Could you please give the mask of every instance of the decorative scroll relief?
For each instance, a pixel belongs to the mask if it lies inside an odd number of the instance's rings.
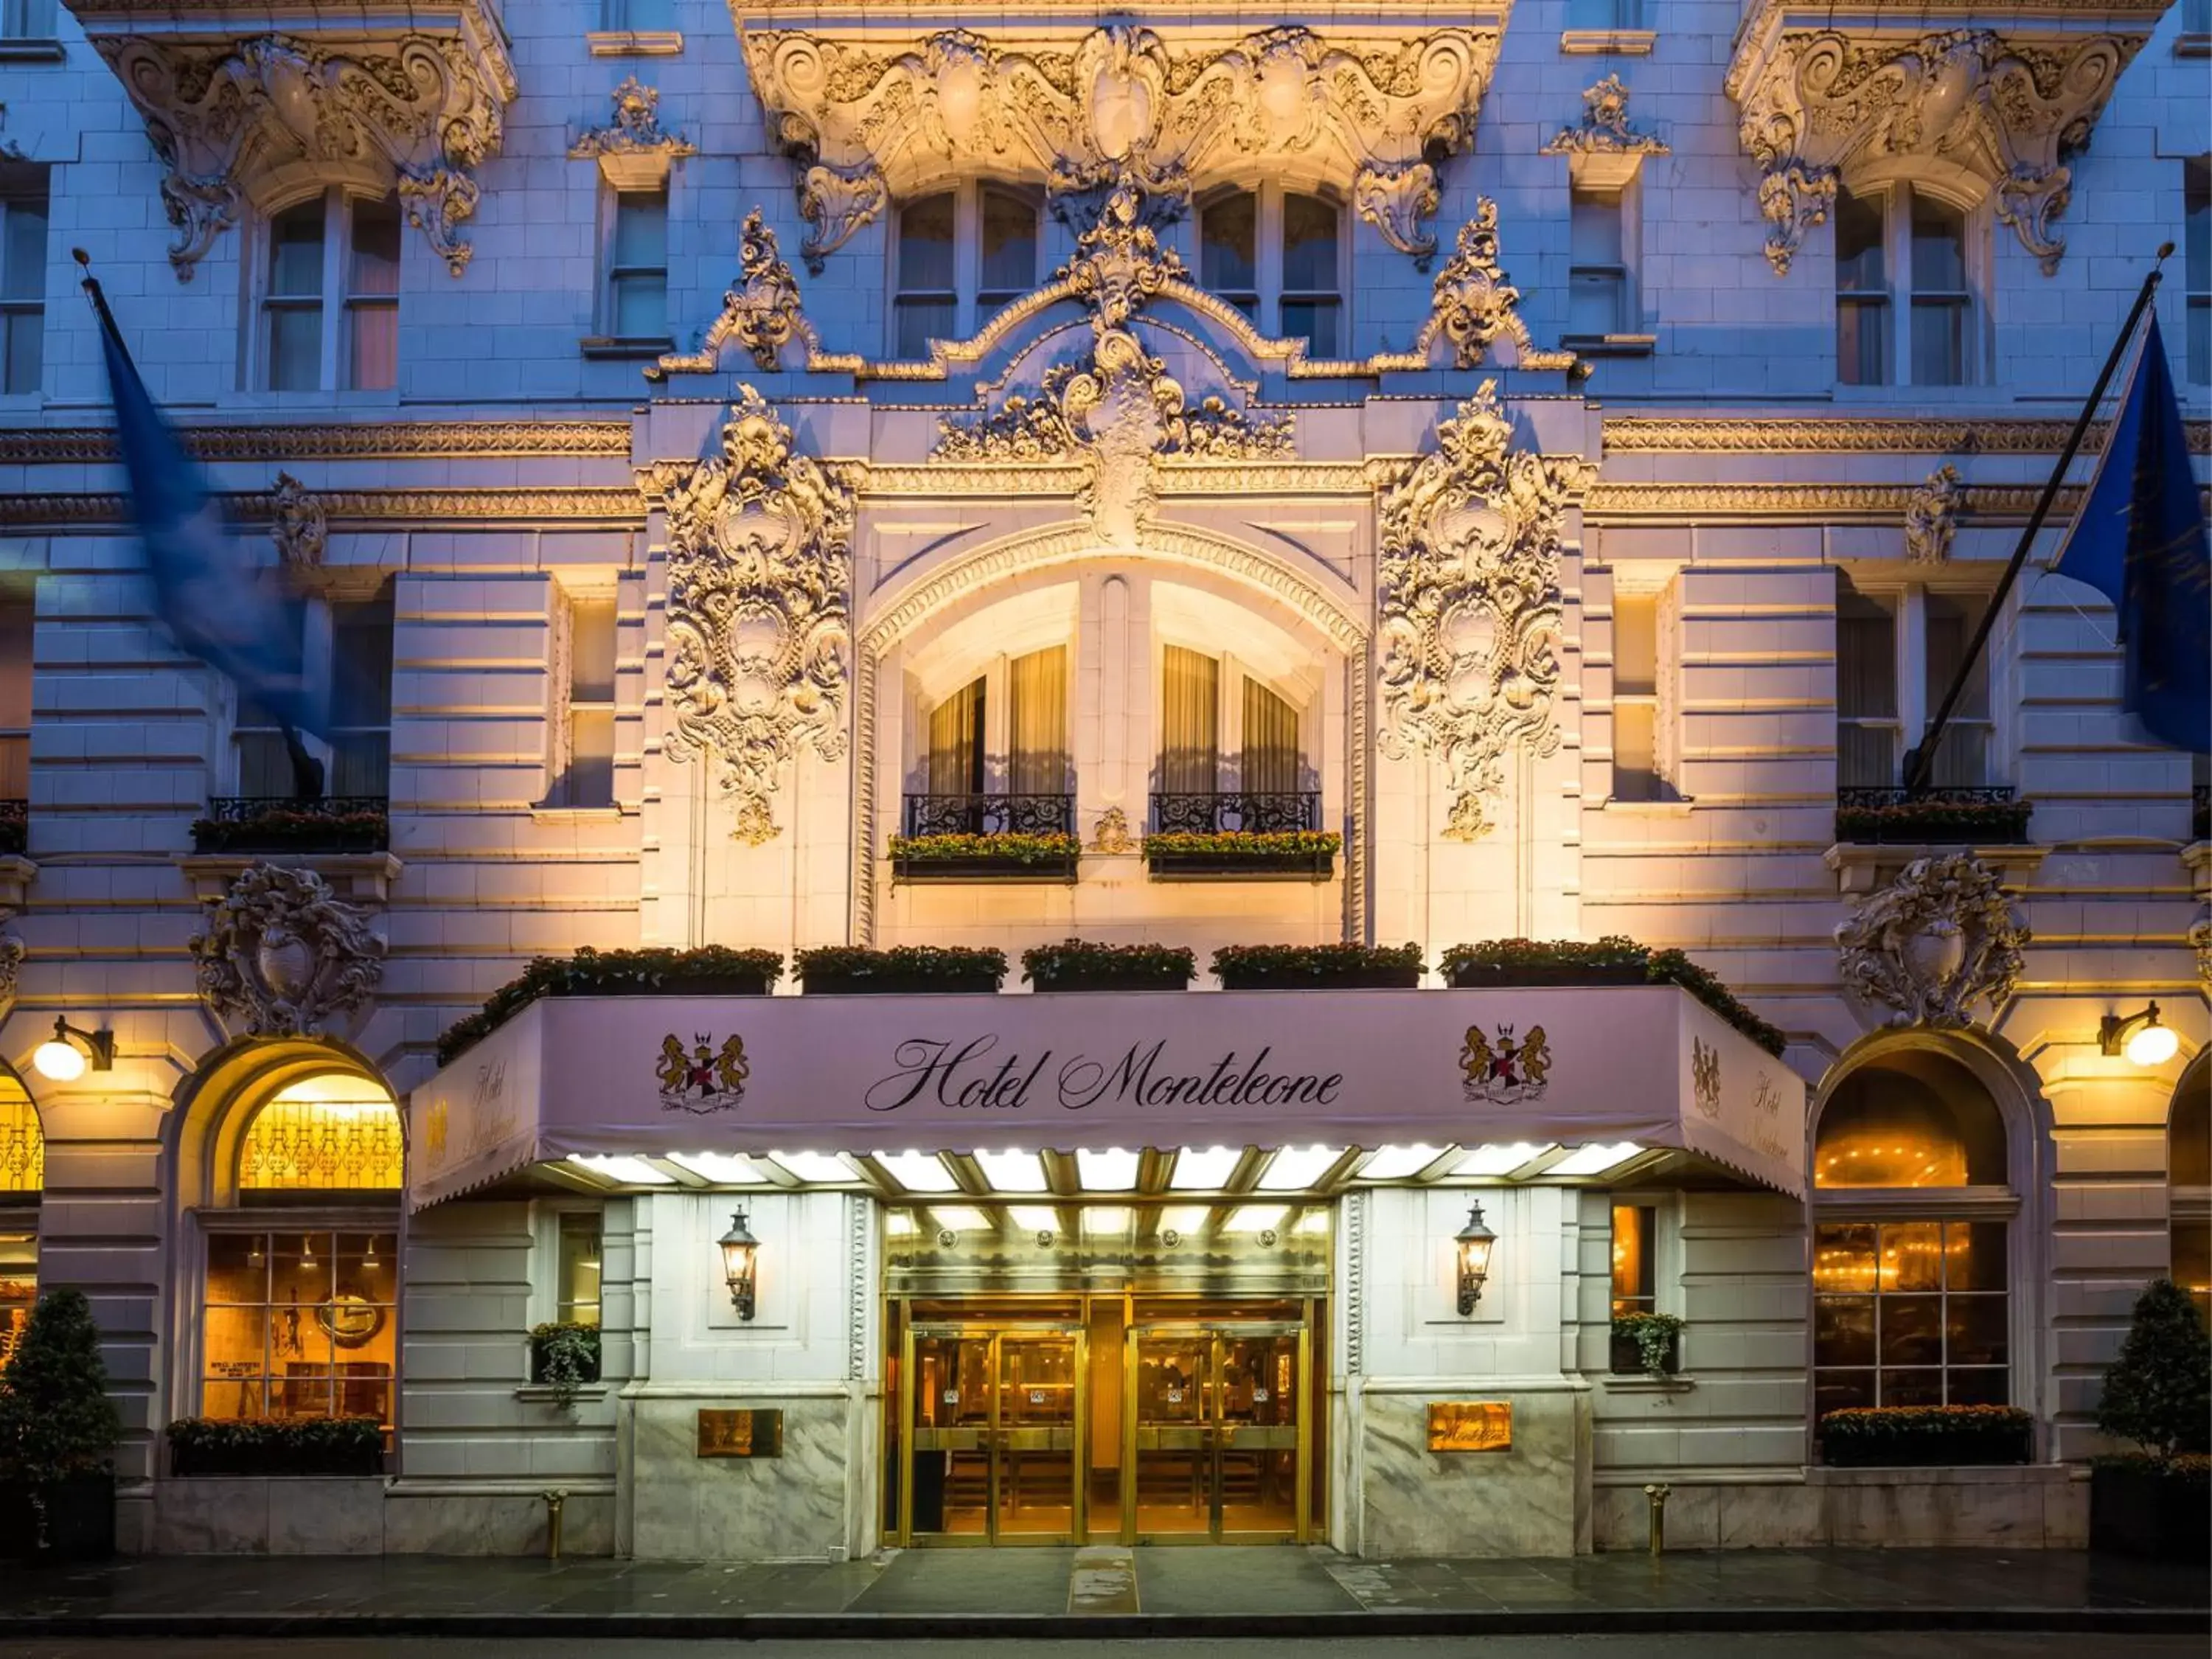
[[[664,380],[670,374],[702,374],[718,371],[725,348],[733,343],[748,353],[757,369],[775,373],[781,367],[783,349],[795,341],[804,347],[808,368],[833,367],[833,361],[821,354],[819,335],[804,314],[797,278],[781,257],[777,238],[757,207],[744,220],[740,234],[738,283],[725,293],[722,312],[708,330],[698,352],[665,355],[644,371],[648,380]]]
[[[1117,176],[1136,176],[1154,197],[1187,202],[1192,189],[1289,163],[1336,181],[1391,245],[1425,261],[1436,246],[1427,225],[1438,201],[1435,161],[1468,149],[1501,38],[1497,28],[1434,30],[1412,38],[1328,38],[1304,27],[1277,27],[1224,45],[1175,51],[1152,29],[1122,21],[1074,39],[1002,41],[964,29],[945,29],[889,52],[872,40],[775,30],[745,34],[748,70],[782,148],[801,161],[800,207],[813,231],[800,249],[812,270],[890,202],[950,173],[1047,179],[1055,199],[1091,191]]]
[[[2021,949],[2033,937],[2002,894],[1997,875],[1970,852],[1917,860],[1906,866],[1890,885],[1869,897],[1852,918],[1835,930],[1841,976],[1845,988],[1868,1002],[1889,1009],[1886,1024],[1964,1027],[1972,1024],[1972,1006],[1980,1000],[1999,1006],[2009,997],[2023,966]]]
[[[1579,125],[1563,128],[1540,149],[1542,154],[1567,155],[1575,181],[1602,188],[1620,188],[1632,178],[1645,156],[1671,155],[1670,146],[1658,137],[1632,130],[1628,120],[1629,91],[1617,73],[1607,76],[1583,92],[1583,116]]]
[[[1904,532],[1906,558],[1915,563],[1939,565],[1948,562],[1955,537],[1957,516],[1964,501],[1965,489],[1957,468],[1946,463],[1933,471],[1912,494],[1905,511]]]
[[[1431,315],[1416,340],[1413,356],[1425,362],[1439,339],[1449,344],[1453,366],[1462,369],[1480,366],[1501,337],[1511,342],[1516,354],[1511,367],[1532,370],[1572,369],[1579,361],[1572,351],[1538,349],[1517,308],[1521,296],[1499,264],[1497,203],[1490,198],[1480,198],[1475,216],[1462,226],[1453,253],[1434,281]]]
[[[585,131],[569,149],[570,159],[596,159],[607,179],[620,188],[651,188],[665,183],[672,160],[696,155],[696,147],[681,134],[665,131],[659,123],[659,90],[642,85],[633,74],[611,93],[612,115],[607,126]]]
[[[1162,250],[1144,211],[1144,193],[1126,181],[1113,191],[1095,224],[1079,239],[1076,258],[1059,275],[1091,308],[1094,345],[1087,362],[1060,363],[1045,371],[1036,398],[1011,393],[995,412],[942,422],[933,459],[963,461],[1036,461],[1076,456],[1086,464],[1079,503],[1099,539],[1121,550],[1138,546],[1158,505],[1158,461],[1169,453],[1215,460],[1293,455],[1291,417],[1250,417],[1210,394],[1193,410],[1162,359],[1148,353],[1131,327],[1137,311],[1166,283],[1181,279],[1183,267],[1173,250]]]
[[[665,750],[677,762],[698,757],[712,768],[715,787],[736,805],[735,838],[758,845],[779,833],[769,806],[785,765],[807,744],[825,761],[844,753],[843,706],[848,680],[849,594],[854,507],[850,491],[817,461],[793,453],[792,434],[752,387],[746,386],[723,428],[721,451],[674,483],[668,501],[667,696],[674,720]]]
[[[233,1020],[245,1036],[295,1036],[324,1035],[325,1021],[368,1002],[381,979],[386,941],[370,929],[362,909],[337,896],[314,872],[255,862],[236,877],[222,897],[209,901],[203,930],[188,940],[201,995],[217,1016]]]
[[[289,472],[278,472],[270,497],[270,535],[283,568],[295,572],[320,568],[327,549],[327,514],[321,501]]]
[[[1829,9],[1767,0],[1742,30],[1724,88],[1740,109],[1740,144],[1762,169],[1759,205],[1770,224],[1765,252],[1778,275],[1786,273],[1808,228],[1824,221],[1839,185],[1870,187],[1915,173],[1976,182],[2047,275],[2055,273],[2064,246],[2053,225],[2070,198],[2070,157],[2083,148],[2116,83],[2164,7],[2148,4],[2098,10],[2141,13],[2143,28],[2123,33],[2082,27],[2057,7],[1995,9],[2023,14],[2005,27],[1930,32],[1881,27],[1880,18],[1846,28],[1790,27],[1794,17],[1826,25]],[[1901,21],[1925,21],[1926,9],[1899,8]]]
[[[1560,672],[1556,653],[1561,621],[1559,571],[1564,504],[1590,469],[1577,459],[1550,460],[1510,448],[1511,425],[1499,405],[1495,381],[1487,380],[1438,430],[1439,448],[1383,490],[1380,503],[1380,683],[1384,710],[1382,747],[1392,757],[1428,749],[1444,757],[1453,798],[1445,836],[1471,842],[1494,827],[1487,804],[1504,792],[1505,756],[1517,744],[1540,757],[1555,751],[1561,739],[1551,716]]]
[[[303,176],[399,193],[410,220],[459,277],[472,253],[458,233],[481,197],[474,170],[501,149],[504,108],[519,92],[501,35],[471,0],[460,0],[454,33],[276,33],[209,42],[94,32],[93,40],[142,116],[167,174],[161,186],[165,210],[178,235],[169,258],[182,281],[246,205]],[[169,18],[172,8],[147,5],[148,15]]]

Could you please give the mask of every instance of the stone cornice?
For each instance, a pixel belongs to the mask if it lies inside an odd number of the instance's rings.
[[[318,491],[315,497],[331,528],[349,524],[388,525],[520,521],[566,528],[585,524],[642,526],[647,511],[645,496],[634,488],[347,490]],[[0,494],[0,521],[17,530],[99,529],[129,521],[128,498],[118,493]],[[272,521],[278,507],[274,491],[228,494],[216,498],[234,518],[251,524]]]
[[[503,28],[482,0],[435,0],[385,8],[327,0],[249,5],[185,0],[69,0],[72,10],[139,113],[167,174],[161,185],[164,210],[177,235],[169,254],[179,280],[187,280],[214,240],[246,210],[266,210],[317,185],[399,194],[409,219],[458,277],[472,253],[458,233],[481,197],[475,170],[502,148],[504,111],[520,93]]]
[[[1821,523],[1901,523],[1912,502],[1918,484],[1791,483],[1783,483],[1600,482],[1591,487],[1583,506],[1587,520],[1600,523],[1684,520],[1705,523],[1723,520],[1764,522],[1789,519]],[[1963,514],[1986,522],[2022,521],[2031,513],[2039,486],[1967,486],[1962,492]],[[2077,485],[2060,490],[2052,509],[2061,520],[2078,508],[2083,492]]]
[[[1994,198],[1995,212],[2051,274],[2064,250],[2054,224],[2070,198],[2070,157],[2084,147],[2119,76],[2166,9],[2166,0],[2075,4],[2073,0],[2010,0],[1989,7],[1958,0],[1869,0],[1844,8],[1796,0],[1759,0],[1740,29],[1723,88],[1740,110],[1740,145],[1760,166],[1759,208],[1770,224],[1765,252],[1778,274],[1785,274],[1807,229],[1825,220],[1839,184],[1856,191],[1876,191],[1898,179],[1916,180],[1968,205]]]
[[[574,457],[628,459],[632,447],[629,421],[578,419],[567,421],[472,421],[315,424],[232,424],[182,428],[179,434],[189,451],[202,461],[286,463],[306,460]],[[118,460],[112,430],[106,428],[38,427],[0,429],[0,465],[98,464]]]
[[[1881,453],[1911,454],[2057,454],[2063,449],[2071,422],[2055,420],[1994,418],[1656,416],[1607,415],[1603,422],[1604,451],[1608,454],[1692,453],[1753,454]],[[2212,420],[2187,422],[2189,447],[2192,454],[2212,454]],[[2100,451],[2107,426],[2099,422],[2089,429],[2083,453]]]

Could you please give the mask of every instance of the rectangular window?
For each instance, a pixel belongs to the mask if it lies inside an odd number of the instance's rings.
[[[1616,1203],[1611,1208],[1611,1313],[1614,1316],[1656,1312],[1656,1209],[1654,1206]]]
[[[2006,1227],[2003,1222],[1915,1220],[1822,1224],[1816,1227],[1814,1249],[1815,1421],[1832,1410],[1855,1407],[2006,1404],[2009,1396]]]
[[[2212,384],[2212,155],[2190,159],[2185,165],[2185,268],[2186,319],[2186,378],[2195,385]]]
[[[1933,759],[1930,781],[1940,786],[1975,786],[1988,782],[1991,728],[1986,652],[1978,653]],[[1981,618],[1984,601],[1978,597],[1929,592],[1923,599],[1925,639],[1925,710],[1931,723],[1957,672]]]
[[[936,706],[930,714],[929,792],[938,795],[980,795],[983,790],[987,681],[978,678]]]
[[[1219,663],[1217,658],[1176,646],[1166,646],[1164,653],[1160,789],[1166,793],[1213,793],[1218,789],[1219,722]]]
[[[0,0],[0,39],[46,40],[57,38],[57,0]]]
[[[1200,280],[1203,287],[1256,322],[1258,315],[1257,258],[1257,196],[1248,192],[1231,196],[1205,207],[1200,216]]]
[[[1897,630],[1895,611],[1881,599],[1864,595],[1839,578],[1837,617],[1837,662],[1836,672],[1838,781],[1843,787],[1885,787],[1895,783],[1898,763]]]
[[[387,794],[393,634],[392,600],[388,589],[376,599],[333,603],[331,607],[332,672],[330,734],[332,753],[328,790],[332,795],[379,797]]]
[[[48,208],[47,187],[43,169],[0,170],[0,392],[10,395],[36,394],[42,381]]]
[[[1567,0],[1566,27],[1571,30],[1636,30],[1643,28],[1643,0]]]
[[[1316,198],[1293,194],[1284,197],[1281,295],[1281,334],[1287,337],[1305,337],[1313,358],[1327,361],[1339,354],[1341,303],[1339,235],[1340,216],[1334,204]]]
[[[292,763],[275,714],[240,697],[232,734],[236,760],[236,793],[239,796],[267,799],[293,797],[296,788]],[[290,606],[289,612],[294,625],[301,629],[303,639],[295,648],[295,660],[303,659],[307,605]]]
[[[202,1414],[222,1419],[305,1419],[364,1415],[390,1425],[396,1352],[394,1235],[296,1230],[280,1232],[218,1232],[208,1237],[206,1291],[202,1317]]]
[[[1665,799],[1668,793],[1660,774],[1658,746],[1659,732],[1658,595],[1616,593],[1613,609],[1613,799],[1623,801],[1650,801]]]
[[[352,205],[345,304],[349,343],[349,385],[355,390],[390,390],[397,386],[402,214],[396,197],[376,201],[356,201]]]
[[[1068,750],[1066,717],[1066,647],[1054,646],[1016,658],[1008,665],[1012,793],[1018,794],[1060,794],[1068,791]]]
[[[899,212],[896,258],[896,291],[894,297],[895,349],[900,358],[926,358],[931,338],[951,338],[957,331],[958,296],[957,288],[955,247],[957,198],[946,192],[910,204]]]
[[[37,1297],[37,1237],[34,1231],[0,1232],[0,1372],[5,1371],[22,1337]]]
[[[320,198],[277,214],[268,224],[268,264],[264,307],[266,317],[266,381],[269,391],[313,391],[320,388],[324,270],[326,221],[325,203]]]
[[[1837,349],[1838,380],[1846,385],[1887,385],[1890,382],[1889,297],[1885,246],[1884,204],[1880,199],[1863,199],[1839,190],[1834,214],[1837,295]]]
[[[1287,794],[1298,791],[1302,759],[1297,710],[1256,678],[1243,677],[1242,704],[1243,726],[1240,769],[1242,789],[1250,793]]]
[[[1571,196],[1570,335],[1595,338],[1628,331],[1629,275],[1626,258],[1622,193],[1577,188]]]
[[[0,801],[23,801],[28,799],[28,775],[33,674],[34,599],[29,592],[0,595]]]
[[[566,769],[555,790],[555,804],[573,807],[605,806],[613,804],[617,613],[613,600],[574,601],[569,610],[568,684],[566,689]]]
[[[599,1326],[602,1316],[602,1220],[599,1213],[564,1212],[559,1215],[556,1307],[556,1318],[559,1322]]]
[[[977,319],[979,324],[1036,286],[1038,255],[1038,215],[1030,202],[1002,191],[987,190],[981,195],[981,242]]]
[[[608,32],[662,32],[674,29],[672,0],[603,0],[602,27]]]
[[[1967,325],[1970,305],[1966,257],[1965,216],[1935,198],[1915,191],[1910,201],[1911,307],[1911,377],[1913,385],[1960,386],[1966,379]]]
[[[668,197],[665,191],[617,192],[609,265],[609,331],[615,337],[622,339],[657,339],[667,337],[667,245]]]

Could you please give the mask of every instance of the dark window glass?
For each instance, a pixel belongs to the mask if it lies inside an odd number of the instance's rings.
[[[957,331],[957,302],[955,289],[955,198],[948,193],[917,200],[901,211],[898,224],[898,289],[894,303],[896,355],[903,358],[926,357],[930,338],[951,338]]]
[[[979,306],[986,314],[1034,288],[1036,279],[1038,252],[1038,217],[1036,209],[1026,200],[1001,191],[986,191],[981,197],[982,239]]]
[[[1202,286],[1255,319],[1257,313],[1256,265],[1256,198],[1247,192],[1219,199],[1205,208],[1201,215],[1200,277]]]

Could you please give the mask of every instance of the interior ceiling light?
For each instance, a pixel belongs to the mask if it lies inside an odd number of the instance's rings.
[[[855,1180],[855,1171],[842,1155],[805,1152],[773,1152],[767,1156],[802,1182],[823,1184],[848,1183]]]
[[[1551,1148],[1548,1143],[1516,1142],[1485,1144],[1472,1148],[1454,1169],[1455,1175],[1503,1177]]]
[[[931,1219],[938,1228],[957,1233],[985,1230],[990,1226],[989,1218],[983,1211],[971,1205],[932,1206],[928,1212]]]
[[[1042,1193],[1049,1190],[1041,1157],[1034,1152],[999,1150],[975,1152],[973,1158],[994,1188],[1009,1193]]]
[[[750,1158],[717,1152],[666,1153],[666,1161],[694,1175],[719,1185],[756,1186],[765,1184],[769,1178]]]
[[[1597,1175],[1640,1153],[1644,1149],[1637,1142],[1622,1142],[1612,1144],[1592,1144],[1577,1147],[1547,1170],[1547,1176],[1579,1176]]]
[[[1082,1149],[1075,1152],[1079,1183],[1083,1190],[1095,1192],[1117,1192],[1133,1190],[1137,1183],[1140,1162],[1139,1152],[1116,1148],[1102,1150]]]
[[[1060,1227],[1058,1212],[1049,1206],[1030,1205],[1015,1205],[1008,1207],[1006,1213],[1016,1227],[1024,1231],[1034,1232],[1056,1232]]]
[[[1417,1174],[1442,1156],[1445,1149],[1436,1146],[1416,1145],[1381,1147],[1370,1155],[1358,1170],[1360,1179],[1380,1181],[1406,1179]]]
[[[1233,1233],[1255,1233],[1278,1227],[1289,1212],[1289,1206],[1285,1205],[1245,1205],[1236,1209],[1224,1224],[1223,1231]]]
[[[1085,1206],[1081,1213],[1082,1230],[1085,1234],[1097,1237],[1118,1236],[1127,1232],[1133,1212],[1128,1206],[1119,1205]]]
[[[909,1151],[896,1152],[878,1152],[873,1154],[876,1163],[908,1191],[921,1193],[945,1193],[957,1190],[957,1182],[939,1158],[929,1153]]]
[[[1277,1152],[1258,1184],[1261,1190],[1273,1192],[1303,1190],[1310,1187],[1341,1158],[1345,1149],[1317,1146],[1286,1147]]]
[[[1183,1148],[1177,1152],[1169,1185],[1172,1190],[1216,1190],[1226,1183],[1243,1158],[1243,1149],[1216,1146],[1206,1148]]]
[[[675,1177],[636,1157],[571,1154],[568,1162],[608,1180],[625,1184],[664,1186],[675,1184]]]

